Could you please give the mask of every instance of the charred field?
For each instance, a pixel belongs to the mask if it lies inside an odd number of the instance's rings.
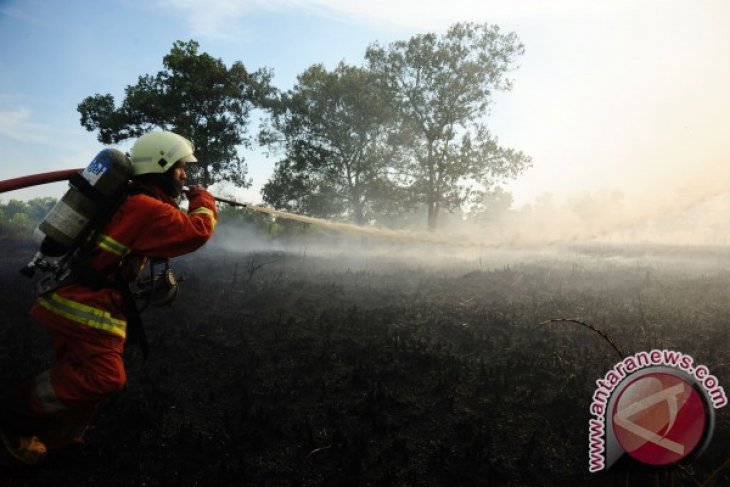
[[[713,440],[702,456],[690,462],[651,471],[627,460],[599,474],[588,474],[588,411],[596,382],[620,359],[610,345],[594,332],[570,323],[539,324],[549,319],[572,318],[591,323],[609,335],[628,354],[656,348],[678,350],[707,365],[723,386],[730,384],[730,249],[721,248],[683,248],[664,246],[588,246],[524,252],[486,251],[458,257],[433,251],[426,260],[393,249],[355,253],[342,247],[320,251],[306,246],[234,252],[214,241],[199,252],[173,261],[176,272],[185,279],[174,305],[144,312],[151,353],[145,364],[136,348],[126,350],[128,387],[103,404],[81,450],[50,458],[45,466],[31,471],[2,462],[6,485],[150,485],[273,485],[290,486],[361,485],[443,486],[730,485],[727,447],[730,443],[730,425],[726,409],[718,409]],[[26,316],[35,296],[31,283],[17,272],[32,255],[33,245],[28,241],[0,238],[0,311],[0,377],[5,397],[13,384],[50,366],[50,332]]]

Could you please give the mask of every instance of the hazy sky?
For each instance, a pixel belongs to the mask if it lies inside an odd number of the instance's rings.
[[[341,60],[360,65],[367,45],[375,41],[383,44],[428,31],[442,32],[455,21],[489,22],[516,33],[527,49],[514,73],[514,90],[496,96],[489,125],[501,143],[532,155],[534,167],[509,186],[519,206],[547,192],[563,197],[601,188],[621,191],[628,199],[669,200],[701,198],[705,193],[726,191],[730,173],[727,162],[730,146],[730,2],[726,0],[533,0],[376,0],[152,0],[68,1],[0,0],[0,159],[0,180],[37,172],[85,166],[102,145],[80,126],[76,106],[84,97],[97,93],[112,93],[120,102],[125,86],[136,83],[138,75],[160,71],[162,59],[176,40],[198,39],[202,50],[229,63],[241,59],[250,71],[264,66],[273,68],[277,87],[288,90],[300,72],[319,61],[331,68]],[[258,191],[270,175],[274,160],[265,158],[259,149],[246,156],[255,187],[241,194],[249,201],[259,201]],[[64,184],[0,195],[3,200],[47,194],[60,197]]]

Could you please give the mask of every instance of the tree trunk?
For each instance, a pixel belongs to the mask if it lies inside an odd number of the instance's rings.
[[[365,221],[363,208],[364,204],[361,200],[360,191],[354,188],[353,193],[353,199],[352,203],[353,213],[353,217],[355,224],[360,225],[364,225]]]
[[[434,165],[433,146],[433,140],[428,140],[428,157],[427,161],[429,175],[427,193],[427,205],[428,209],[427,224],[428,231],[434,231],[437,225],[439,205],[438,204],[438,196],[436,193],[436,178]]]
[[[351,177],[351,173],[349,165],[346,165],[346,169],[351,198],[350,202],[352,209],[354,223],[358,225],[364,225],[364,213],[363,209],[364,203],[362,202],[361,189],[359,183],[359,179],[357,175],[355,177],[355,181],[353,184]]]
[[[437,226],[439,210],[439,206],[437,202],[433,201],[429,201],[428,206],[428,218],[427,216],[428,230],[430,231],[435,230]]]
[[[355,224],[360,225],[362,225],[361,226],[365,224],[363,211],[362,204],[358,202],[357,201],[354,205],[354,209],[353,214]]]
[[[207,164],[203,166],[204,170],[203,171],[203,179],[202,186],[208,188],[211,184],[211,178],[209,168]]]

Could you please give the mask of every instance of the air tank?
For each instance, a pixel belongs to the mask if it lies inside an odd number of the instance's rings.
[[[119,150],[108,148],[99,152],[87,167],[79,173],[81,177],[74,177],[70,180],[69,189],[51,210],[34,231],[34,238],[40,246],[40,253],[46,256],[55,257],[63,255],[80,243],[100,217],[109,212],[123,191],[132,175],[132,166],[128,157]]]

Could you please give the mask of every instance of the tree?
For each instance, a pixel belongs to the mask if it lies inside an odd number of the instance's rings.
[[[510,209],[514,201],[512,194],[501,187],[496,187],[491,190],[480,193],[472,202],[472,206],[469,212],[469,218],[478,221],[493,221],[501,215],[506,214]]]
[[[4,204],[0,201],[0,234],[5,230],[16,233],[21,233],[29,232],[40,223],[57,202],[56,198],[48,197],[41,197],[28,200],[27,203],[21,200],[13,199]]]
[[[398,144],[410,154],[401,170],[407,176],[405,181],[419,201],[427,206],[428,228],[436,228],[440,209],[455,209],[479,192],[487,191],[501,178],[514,177],[530,165],[530,158],[521,152],[501,147],[486,126],[485,119],[488,114],[493,90],[510,90],[511,82],[506,76],[516,57],[525,51],[514,33],[502,34],[498,27],[486,24],[461,23],[453,25],[441,38],[434,34],[416,35],[409,40],[392,43],[386,48],[375,43],[368,48],[366,54],[370,69],[391,93],[399,117]]]
[[[137,137],[155,128],[173,131],[190,139],[194,144],[200,164],[190,166],[189,180],[206,186],[224,180],[247,188],[250,184],[244,158],[238,154],[238,146],[249,147],[251,142],[246,130],[252,108],[266,105],[271,100],[275,90],[270,86],[271,74],[264,68],[250,74],[239,60],[228,69],[223,61],[204,53],[198,53],[199,44],[192,40],[175,42],[171,50],[163,59],[164,69],[155,75],[141,75],[136,85],[126,86],[126,96],[120,107],[116,107],[112,94],[88,96],[76,108],[81,115],[81,125],[89,131],[99,130],[98,140],[105,144],[116,143],[131,137]]]
[[[281,103],[273,112],[271,126],[260,134],[260,142],[283,148],[286,157],[277,163],[273,178],[263,187],[264,201],[277,207],[328,217],[347,215],[357,224],[363,224],[371,218],[374,199],[388,183],[386,176],[388,160],[393,156],[391,147],[387,145],[388,128],[393,124],[390,100],[368,71],[341,63],[332,72],[328,71],[320,64],[312,66],[298,77],[298,84],[281,98]]]

